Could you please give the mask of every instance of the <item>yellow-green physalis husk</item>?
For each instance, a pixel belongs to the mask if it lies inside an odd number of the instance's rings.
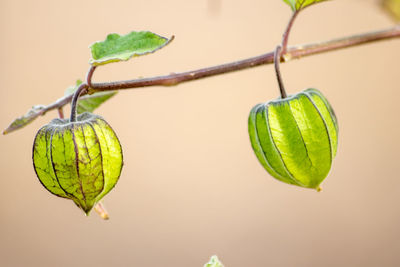
[[[123,158],[121,146],[115,133],[108,123],[100,116],[85,112],[78,116],[75,122],[72,122],[68,119],[55,119],[40,129],[35,138],[33,148],[33,162],[35,171],[42,185],[49,191],[57,196],[70,199],[88,215],[93,206],[107,194],[115,185],[119,178],[123,164]]]
[[[326,98],[317,89],[307,89],[301,92],[283,99],[279,99],[257,105],[251,110],[248,121],[250,140],[255,153],[262,166],[275,178],[283,182],[307,188],[320,189],[319,185],[325,179],[328,174],[337,151],[338,139],[338,126],[335,114]]]

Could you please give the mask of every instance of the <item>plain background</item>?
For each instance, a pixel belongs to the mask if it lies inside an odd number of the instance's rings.
[[[0,138],[0,266],[201,266],[215,253],[227,267],[304,266],[400,266],[400,253],[399,104],[400,41],[391,40],[318,55],[282,64],[281,68],[287,89],[292,94],[308,87],[319,88],[331,102],[339,118],[340,134],[338,155],[321,193],[284,184],[270,177],[258,162],[250,146],[247,131],[247,116],[253,105],[278,97],[278,89],[272,65],[264,66],[170,87],[159,87],[122,91],[96,111],[108,121],[116,131],[123,145],[125,165],[118,186],[103,199],[112,219],[103,222],[94,211],[88,218],[70,201],[52,196],[39,183],[32,168],[31,153],[33,139],[37,130],[58,115],[54,110],[23,129]],[[0,5],[1,34],[0,53],[0,124],[3,129],[15,118],[23,114],[33,105],[50,103],[62,96],[66,87],[85,76],[90,56],[89,45],[112,32],[124,34],[132,30],[149,30],[165,36],[176,35],[175,41],[157,53],[118,64],[112,64],[99,68],[94,75],[94,81],[108,81],[167,74],[220,64],[261,54],[272,50],[280,42],[282,32],[290,16],[290,9],[280,0],[219,1],[215,0],[131,1],[21,1],[1,0]],[[327,2],[305,10],[297,19],[289,43],[296,44],[315,42],[390,27],[393,23],[374,1],[348,0]]]

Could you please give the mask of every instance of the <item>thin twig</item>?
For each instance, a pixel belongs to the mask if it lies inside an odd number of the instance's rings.
[[[280,63],[282,58],[283,57],[281,56],[287,52],[287,48],[289,36],[291,30],[295,19],[299,13],[300,9],[293,12],[288,24],[284,32],[281,45],[276,47],[276,49],[274,55],[274,64],[276,76],[280,91],[281,98],[283,99],[287,97],[286,91],[284,85],[283,86],[282,75],[280,69]]]
[[[180,73],[174,73],[169,75],[139,79],[102,83],[92,83],[91,93],[102,91],[128,89],[141,87],[158,86],[170,86],[179,84],[185,82],[204,78],[249,68],[265,64],[269,64],[273,63],[274,56],[274,52],[270,52],[265,54],[247,59],[225,64],[196,70]],[[289,47],[287,53],[283,55],[285,62],[289,60],[320,53],[354,46],[364,44],[381,40],[385,40],[393,38],[400,38],[400,25],[389,29],[350,36],[325,42]]]
[[[270,64],[274,62],[274,51],[262,55],[221,65],[201,69],[180,73],[175,73],[170,75],[131,80],[102,83],[92,83],[89,89],[89,93],[93,93],[101,91],[118,90],[144,87],[155,86],[169,86],[176,85],[181,83],[245,69],[254,67],[265,64]],[[345,37],[324,42],[289,47],[283,56],[284,62],[302,57],[359,45],[379,41],[400,38],[400,25],[384,30]],[[73,94],[70,94],[59,99],[53,103],[43,107],[38,111],[31,115],[29,121],[33,120],[37,117],[51,110],[60,108],[67,104],[71,101]],[[20,128],[20,127],[7,128],[2,134],[5,134]],[[90,79],[93,72],[89,76],[90,68],[88,75]],[[87,92],[83,92],[81,96],[85,95]]]
[[[88,86],[86,83],[82,83],[77,89],[74,94],[72,100],[71,105],[71,109],[70,122],[74,122],[76,121],[77,109],[77,105],[78,99],[80,95],[87,91]],[[90,71],[92,69],[91,67]]]
[[[287,48],[289,36],[291,30],[295,19],[299,13],[299,10],[297,10],[293,12],[288,24],[283,35],[281,46],[282,47],[281,54],[285,54],[287,52]]]
[[[86,82],[89,88],[92,86],[92,77],[94,72],[96,68],[96,66],[91,66],[89,69],[89,70],[86,77]]]
[[[280,70],[279,66],[280,62],[280,58],[281,52],[282,47],[280,45],[276,47],[276,48],[274,56],[274,63],[275,71],[279,87],[281,96],[282,100],[283,99],[287,97],[286,91],[284,87]]]
[[[64,119],[64,116],[63,107],[59,107],[58,110],[58,114],[60,119]]]

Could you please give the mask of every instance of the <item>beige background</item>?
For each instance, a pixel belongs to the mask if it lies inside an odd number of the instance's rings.
[[[276,98],[278,90],[272,66],[266,66],[171,87],[157,87],[122,92],[97,110],[116,130],[124,149],[125,164],[119,184],[104,200],[112,219],[104,222],[94,213],[87,217],[69,201],[51,195],[39,183],[32,168],[31,148],[35,132],[58,114],[53,111],[18,132],[0,137],[0,266],[202,266],[212,254],[217,254],[227,267],[304,266],[400,266],[400,253],[399,106],[400,39],[367,45],[306,58],[281,65],[288,92],[293,93],[308,87],[315,87],[322,90],[336,110],[340,125],[340,146],[333,168],[320,193],[287,185],[271,178],[258,162],[250,147],[247,131],[247,115],[254,104]],[[1,108],[0,125],[4,129],[15,116],[23,115],[33,104],[48,104],[62,96],[65,88],[84,76],[88,68],[89,44],[113,32],[124,34],[132,30],[151,30],[165,36],[175,35],[176,39],[171,45],[155,54],[128,62],[101,67],[95,74],[94,81],[129,79],[141,76],[160,75],[214,65],[257,55],[274,49],[290,16],[289,8],[278,0],[219,1],[215,0],[133,1],[20,1],[2,0],[0,4],[1,36],[0,94]],[[371,1],[334,1],[305,10],[296,23],[290,40],[291,44],[308,43],[391,26],[393,22]]]

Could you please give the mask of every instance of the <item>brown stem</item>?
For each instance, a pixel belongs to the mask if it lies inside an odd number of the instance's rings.
[[[274,55],[274,63],[275,71],[280,91],[281,97],[283,99],[287,97],[286,91],[284,86],[283,83],[282,76],[280,71],[280,67],[279,65],[283,54],[287,53],[287,48],[289,35],[293,25],[294,21],[298,14],[300,10],[300,9],[293,12],[288,24],[284,32],[281,45],[276,47],[276,49]]]
[[[77,109],[77,105],[78,99],[81,93],[82,93],[85,91],[87,91],[88,86],[86,83],[82,83],[75,92],[72,99],[71,105],[71,109],[70,122],[74,122],[76,121]]]
[[[86,83],[82,83],[76,90],[72,98],[71,105],[71,109],[70,122],[74,122],[76,121],[77,111],[77,105],[78,99],[81,94],[87,93],[88,89],[92,84],[91,80],[94,72],[96,68],[96,66],[91,66],[88,71],[86,77]]]
[[[128,89],[141,87],[158,86],[170,86],[193,80],[209,77],[226,73],[245,69],[265,64],[269,64],[273,63],[274,56],[274,52],[270,52],[265,54],[251,58],[211,67],[191,71],[180,73],[174,73],[169,75],[139,79],[102,83],[92,83],[91,93],[101,91]],[[400,37],[400,25],[388,29],[375,32],[371,32],[358,35],[350,36],[325,42],[310,44],[299,46],[290,47],[284,56],[285,62],[293,59],[338,49],[345,48],[377,41]]]
[[[283,83],[279,66],[281,57],[281,51],[282,47],[281,46],[277,46],[274,56],[274,65],[277,79],[280,91],[281,97],[283,99],[287,97],[286,91],[284,87]]]
[[[92,87],[92,77],[94,72],[96,68],[96,66],[91,66],[89,69],[89,70],[86,77],[86,82],[89,88]]]
[[[154,86],[170,86],[185,82],[245,69],[265,64],[271,64],[274,60],[274,52],[270,52],[265,54],[251,58],[211,67],[180,73],[176,73],[164,76],[152,77],[148,78],[131,80],[102,83],[91,83],[90,93],[101,91],[116,90]],[[359,45],[379,41],[400,38],[400,24],[391,28],[380,31],[364,33],[364,34],[355,35],[329,41],[311,44],[294,46],[287,49],[287,53],[283,55],[285,62],[302,57]],[[71,101],[73,94],[63,97],[51,104],[44,107],[30,117],[30,121],[41,115],[43,115],[48,111],[62,107]],[[6,129],[3,133],[8,133],[20,128],[26,124],[19,127],[14,127]],[[80,95],[86,95],[85,91]]]
[[[58,110],[58,114],[60,119],[64,119],[64,116],[63,107],[59,107]]]
[[[299,12],[299,10],[297,10],[293,12],[288,24],[283,35],[281,46],[282,46],[281,54],[285,54],[287,50],[288,41],[289,35],[293,25],[294,21],[297,16]]]

